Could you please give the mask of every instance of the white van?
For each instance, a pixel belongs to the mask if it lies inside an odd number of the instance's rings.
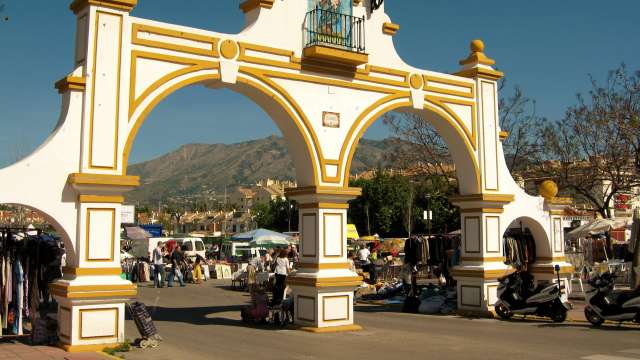
[[[199,238],[195,238],[191,237],[185,238],[157,237],[159,238],[149,238],[146,249],[137,249],[135,245],[132,250],[132,255],[142,257],[150,256],[153,251],[157,246],[158,242],[167,243],[168,241],[175,240],[178,245],[186,248],[184,251],[184,255],[194,261],[197,255],[199,255],[204,259],[206,259],[205,248],[203,241]]]
[[[204,244],[201,238],[175,238],[174,240],[183,247],[185,256],[195,261],[196,256],[199,255],[202,259],[206,259],[206,253]]]
[[[220,259],[226,259],[230,260],[235,259],[244,259],[249,260],[253,258],[257,258],[266,253],[266,249],[254,247],[250,247],[249,242],[227,242],[222,244],[220,255]]]

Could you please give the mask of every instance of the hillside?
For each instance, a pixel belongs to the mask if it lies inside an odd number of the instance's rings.
[[[267,178],[278,179],[295,179],[295,172],[284,139],[280,137],[272,136],[266,138],[231,144],[186,144],[176,150],[151,160],[129,166],[127,174],[141,176],[142,186],[126,195],[128,201],[143,204],[153,204],[171,197],[179,197],[205,193],[223,193],[225,186],[231,187],[237,185],[254,183],[258,180]],[[351,173],[356,173],[380,166],[385,167],[392,163],[388,158],[394,147],[399,146],[397,140],[389,138],[382,140],[361,139],[352,164]]]

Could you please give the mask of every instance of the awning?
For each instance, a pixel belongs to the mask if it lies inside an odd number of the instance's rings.
[[[347,238],[350,239],[359,239],[359,237],[360,237],[354,224],[347,224]]]

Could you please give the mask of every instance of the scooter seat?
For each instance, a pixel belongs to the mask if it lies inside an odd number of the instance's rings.
[[[638,297],[640,297],[640,289],[635,289],[637,290],[618,290],[613,292],[609,295],[610,299],[619,304],[623,304],[629,300]]]

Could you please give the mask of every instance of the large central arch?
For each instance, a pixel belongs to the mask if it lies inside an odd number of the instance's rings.
[[[497,83],[503,74],[493,69],[494,61],[485,55],[482,41],[473,41],[468,56],[460,62],[461,69],[453,75],[408,66],[396,52],[392,38],[399,29],[381,7],[373,12],[370,0],[342,0],[350,13],[343,18],[351,31],[336,43],[339,32],[318,35],[307,0],[245,0],[240,7],[246,17],[246,26],[239,34],[226,34],[137,18],[130,15],[138,0],[73,0],[70,7],[76,16],[76,38],[73,70],[55,85],[63,99],[62,113],[56,129],[42,146],[22,161],[0,171],[0,183],[11,185],[0,190],[0,203],[17,203],[43,210],[69,238],[72,268],[51,288],[59,304],[60,341],[67,350],[98,349],[124,340],[124,302],[136,295],[136,287],[120,277],[120,214],[125,192],[140,185],[139,178],[126,174],[129,155],[138,130],[151,111],[169,94],[191,84],[228,88],[247,96],[269,114],[283,133],[295,165],[298,188],[288,190],[288,196],[300,203],[301,267],[289,280],[294,292],[297,325],[316,332],[359,329],[353,318],[353,287],[362,282],[350,271],[346,256],[346,228],[348,201],[360,194],[360,189],[348,187],[349,167],[359,139],[375,119],[391,110],[414,111],[428,119],[449,145],[459,175],[461,195],[451,200],[461,208],[462,262],[453,272],[458,282],[458,308],[476,313],[489,311],[494,303],[498,277],[505,272],[500,245],[501,235],[512,220],[526,215],[550,243],[548,260],[536,268],[540,274],[548,274],[555,264],[565,265],[560,205],[552,198],[531,197],[515,184],[506,166],[501,141],[507,135],[499,129]],[[47,178],[23,178],[34,166],[47,172]]]

